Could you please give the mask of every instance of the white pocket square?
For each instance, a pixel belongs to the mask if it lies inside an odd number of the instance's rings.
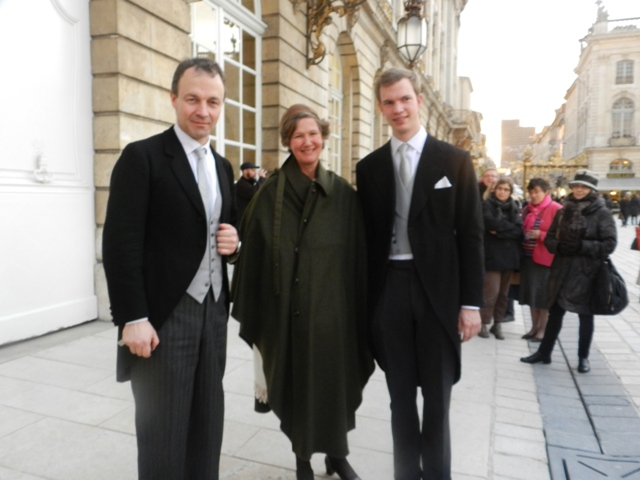
[[[452,186],[452,185],[446,176],[444,176],[435,184],[434,189],[439,189],[448,188]]]

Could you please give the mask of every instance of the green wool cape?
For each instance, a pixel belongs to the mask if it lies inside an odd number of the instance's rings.
[[[355,427],[355,412],[362,400],[362,391],[374,368],[368,341],[366,318],[366,269],[364,227],[359,200],[355,191],[344,179],[318,165],[316,181],[312,181],[300,171],[295,158],[289,157],[280,170],[273,173],[253,198],[243,218],[240,230],[242,249],[235,267],[232,285],[233,317],[240,322],[240,335],[250,346],[256,345],[262,356],[268,391],[269,406],[281,421],[281,429],[291,440],[294,453],[302,459],[309,459],[315,451],[343,459],[348,453],[347,432]]]

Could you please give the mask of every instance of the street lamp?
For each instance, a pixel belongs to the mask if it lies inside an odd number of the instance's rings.
[[[404,2],[405,14],[398,22],[397,27],[397,48],[404,58],[408,61],[410,66],[413,66],[417,59],[423,54],[427,47],[427,22],[422,13],[423,5],[422,0],[408,0]]]
[[[527,169],[531,166],[532,150],[531,146],[527,145],[524,149],[523,154],[523,186],[522,184],[523,191],[526,191],[527,183]]]

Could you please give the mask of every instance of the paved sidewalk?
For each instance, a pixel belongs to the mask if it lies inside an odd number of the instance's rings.
[[[32,340],[0,348],[0,480],[84,480],[88,479],[131,480],[136,478],[136,454],[132,398],[129,385],[114,382],[116,329],[106,322],[93,322]],[[529,344],[519,338],[525,331],[528,309],[516,308],[516,321],[504,325],[506,341],[476,338],[463,346],[463,378],[454,389],[452,409],[453,473],[454,480],[545,480],[550,478],[544,430],[550,417],[541,413],[544,398],[555,395],[553,391],[541,391],[535,377],[551,377],[540,368],[521,363],[518,358],[529,354]],[[237,337],[237,322],[230,320],[227,370],[225,378],[226,408],[221,479],[295,479],[295,458],[274,414],[258,414],[253,411],[251,350]],[[629,251],[633,228],[619,229],[621,238],[614,260],[628,281],[633,304],[617,317],[597,317],[594,349],[622,384],[620,394],[628,397],[636,412],[640,402],[640,315],[635,281],[640,265],[640,252]],[[357,427],[350,435],[351,463],[364,480],[388,480],[393,479],[388,395],[383,375],[377,370],[365,390],[364,402],[358,412]],[[322,455],[315,455],[312,462],[317,478],[325,478]],[[579,390],[575,382],[559,385],[575,393]],[[561,361],[554,358],[553,367],[561,368]],[[575,359],[568,356],[569,365],[575,367]],[[553,355],[561,355],[559,347]]]
[[[105,322],[92,323],[0,349],[0,480],[24,480],[47,479],[66,480],[107,479],[127,480],[136,478],[135,442],[133,420],[134,409],[129,384],[117,384],[114,378],[116,328]],[[544,440],[531,367],[517,361],[526,351],[526,342],[518,339],[524,329],[522,320],[506,325],[507,341],[475,339],[464,346],[464,379],[455,387],[452,411],[453,462],[454,478],[460,480],[483,479],[548,479]],[[227,479],[294,479],[295,462],[288,440],[279,430],[276,416],[253,413],[253,372],[251,350],[237,337],[237,322],[229,322],[228,364],[225,379],[226,417],[221,477]],[[366,387],[364,402],[358,412],[357,427],[350,435],[350,460],[364,480],[388,480],[392,478],[392,449],[389,418],[389,401],[384,378],[378,369]],[[318,477],[323,478],[322,456],[317,455],[311,460]]]

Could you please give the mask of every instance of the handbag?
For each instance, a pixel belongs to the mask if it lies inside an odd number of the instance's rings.
[[[595,280],[594,291],[590,305],[592,313],[596,315],[615,315],[621,312],[628,304],[628,294],[625,282],[613,264],[611,258],[608,258],[603,261]]]

